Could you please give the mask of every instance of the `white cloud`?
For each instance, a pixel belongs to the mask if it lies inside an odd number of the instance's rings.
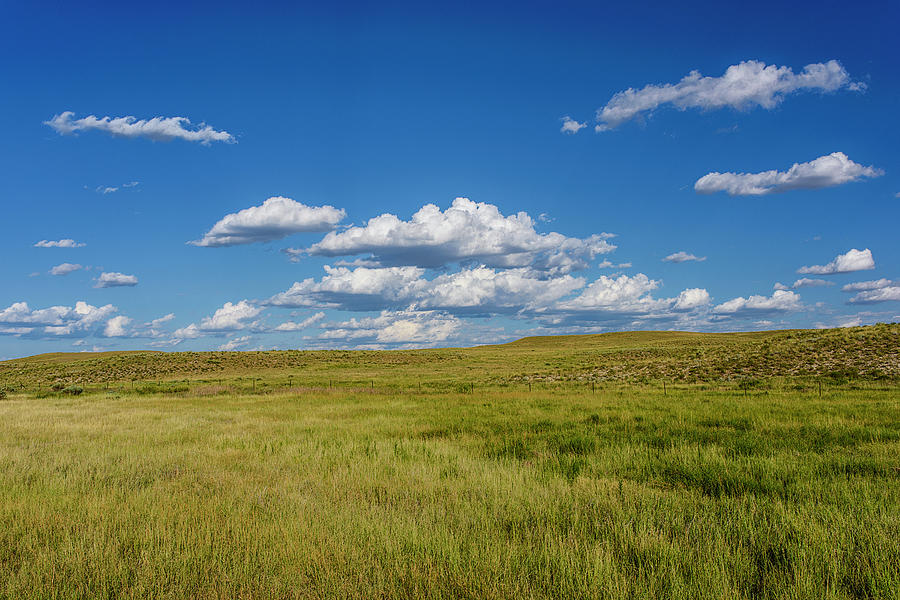
[[[682,291],[677,298],[674,305],[674,310],[691,310],[707,306],[710,302],[710,295],[706,289],[698,288],[690,288]]]
[[[79,300],[74,307],[54,306],[48,308],[32,310],[26,302],[17,302],[0,311],[0,325],[12,326],[2,333],[13,335],[24,335],[41,338],[67,336],[78,336],[82,337],[95,333],[101,322],[111,317],[117,310],[111,303],[100,308]]]
[[[80,270],[84,268],[81,264],[63,263],[55,266],[50,269],[49,274],[56,276],[62,276]]]
[[[254,206],[226,216],[219,221],[201,239],[188,243],[196,246],[217,247],[272,241],[300,232],[323,232],[332,230],[346,215],[345,211],[329,205],[319,206],[308,206],[285,197],[271,197],[260,206]]]
[[[218,131],[202,122],[198,128],[185,128],[192,122],[184,117],[157,117],[139,120],[132,116],[118,117],[98,117],[91,115],[78,119],[73,119],[74,113],[69,110],[55,116],[44,123],[62,135],[69,135],[92,130],[101,131],[117,137],[133,138],[146,137],[155,141],[168,141],[180,139],[207,145],[215,141],[235,143],[235,138],[227,131]]]
[[[267,304],[285,307],[339,307],[348,310],[379,310],[408,303],[428,283],[422,277],[424,269],[413,267],[399,267],[377,268],[359,267],[354,269],[327,266],[323,267],[327,274],[318,281],[311,278],[293,284],[287,291],[277,294],[268,300]]]
[[[108,320],[103,335],[106,337],[123,337],[128,335],[126,328],[131,322],[133,320],[125,316],[119,315],[121,316],[116,316]]]
[[[623,275],[616,277],[602,276],[587,286],[584,291],[573,299],[560,302],[554,307],[561,312],[577,312],[594,311],[618,313],[647,313],[657,310],[667,309],[674,301],[651,298],[650,292],[659,287],[660,281],[649,279],[643,272],[633,276]]]
[[[612,234],[597,234],[585,239],[570,238],[558,233],[541,234],[534,230],[534,221],[526,212],[504,217],[495,205],[474,202],[465,198],[457,198],[445,212],[433,204],[425,205],[406,222],[389,213],[371,218],[364,227],[355,226],[340,232],[332,232],[305,251],[310,254],[330,257],[368,254],[377,263],[384,266],[413,266],[433,268],[459,262],[476,262],[491,267],[510,268],[527,266],[547,273],[562,274],[585,268],[595,256],[613,251],[615,246],[606,241]],[[293,255],[303,254],[301,250],[287,249]]]
[[[763,195],[801,189],[819,189],[853,182],[865,177],[871,178],[883,175],[883,171],[871,166],[867,167],[854,162],[842,152],[836,152],[805,163],[795,163],[785,172],[774,170],[757,173],[712,172],[698,179],[694,186],[695,191],[707,194],[724,191],[731,195]]]
[[[138,283],[138,278],[133,275],[128,275],[116,272],[103,272],[96,280],[95,288],[126,287],[136,286]]]
[[[130,181],[132,182],[125,183],[118,186],[99,186],[94,190],[97,192],[104,195],[117,192],[121,189],[131,188],[136,186],[140,183],[136,181]]]
[[[169,313],[163,316],[145,323],[132,334],[136,337],[161,338],[169,335],[167,332],[160,329],[163,325],[175,319],[175,313]]]
[[[423,278],[425,270],[417,267],[394,267],[376,268],[360,267],[353,269],[325,266],[326,275],[318,281],[308,279],[292,285],[290,289],[269,299],[268,304],[287,307],[317,306],[359,311],[410,307],[481,313],[516,312],[545,305],[584,286],[584,280],[567,275],[553,278],[539,278],[529,269],[494,270],[483,266],[440,275],[430,280]]]
[[[890,301],[900,301],[900,286],[896,285],[892,285],[876,289],[862,291],[855,295],[850,301],[852,303],[858,303],[862,304],[883,302]]]
[[[242,336],[240,337],[236,337],[221,345],[217,349],[220,351],[232,351],[249,344],[251,340],[251,336]]]
[[[603,260],[595,265],[598,268],[616,268],[620,269],[633,267],[631,262],[624,262],[616,264],[606,259]]]
[[[579,122],[570,118],[569,116],[564,116],[561,120],[563,123],[560,130],[563,133],[570,134],[574,134],[586,127],[587,127],[587,123],[583,122]]]
[[[801,278],[795,281],[790,287],[780,283],[777,283],[773,286],[775,290],[781,290],[798,289],[810,287],[817,287],[834,285],[833,282],[821,279]]]
[[[226,302],[221,308],[217,309],[211,317],[206,317],[201,320],[200,328],[205,331],[222,331],[242,329],[249,324],[245,322],[256,317],[263,309],[253,305],[246,300],[242,300],[237,303]]]
[[[200,337],[204,334],[195,323],[192,323],[187,326],[182,328],[176,329],[173,335],[173,339],[177,339],[181,340],[186,339],[195,339]]]
[[[292,322],[290,321],[279,324],[273,331],[280,332],[291,332],[303,330],[316,324],[325,318],[325,312],[319,312],[300,322]]]
[[[415,293],[414,302],[416,306],[424,308],[440,308],[454,312],[485,313],[489,314],[508,313],[540,309],[585,286],[584,278],[567,275],[549,278],[538,278],[528,269],[495,270],[481,266],[449,274],[441,275],[421,285],[409,288]]]
[[[718,305],[714,307],[713,312],[722,315],[731,315],[738,316],[746,314],[757,314],[771,312],[785,312],[798,310],[802,308],[801,297],[792,291],[776,290],[771,297],[752,295],[748,298],[738,297]]]
[[[157,328],[163,324],[172,320],[176,317],[174,313],[169,313],[161,317],[153,320],[147,323],[147,326],[151,328]]]
[[[47,248],[76,248],[83,247],[87,244],[79,243],[72,239],[62,239],[57,241],[46,240],[42,240],[34,244],[34,247]]]
[[[864,281],[851,283],[844,285],[840,290],[844,292],[851,292],[875,290],[893,286],[900,285],[900,282],[883,278],[876,280]]]
[[[693,261],[701,262],[706,260],[706,257],[699,257],[693,254],[688,253],[684,251],[680,251],[669,255],[662,259],[663,262],[682,263],[682,262]]]
[[[325,267],[326,275],[319,280],[308,279],[292,285],[290,289],[269,299],[266,304],[287,307],[318,307],[352,311],[391,310],[423,311],[436,309],[450,314],[482,317],[501,314],[542,318],[564,318],[568,315],[583,319],[589,314],[625,315],[629,314],[678,316],[671,311],[687,311],[700,308],[709,304],[709,293],[702,289],[685,289],[677,298],[655,299],[648,294],[660,284],[644,275],[609,277],[604,276],[587,286],[584,278],[569,275],[546,277],[527,268],[511,269],[493,269],[483,266],[438,275],[431,279],[424,278],[425,270],[417,267],[360,268]]]
[[[868,248],[863,250],[851,249],[846,253],[838,256],[833,260],[825,265],[804,266],[796,271],[800,274],[825,275],[853,272],[864,270],[870,270],[875,268],[875,263],[871,252]]]
[[[318,336],[319,339],[340,340],[370,340],[382,344],[393,344],[412,343],[422,345],[432,345],[446,341],[457,334],[463,323],[454,316],[434,311],[382,311],[379,316],[359,319],[354,318],[343,322],[323,324],[324,332]]]
[[[213,315],[202,319],[199,325],[193,323],[183,328],[178,329],[174,332],[173,337],[183,339],[194,339],[207,334],[211,334],[242,330],[248,328],[258,326],[258,322],[251,321],[262,312],[263,308],[252,304],[247,300],[242,300],[236,303],[227,302],[220,308],[215,311]]]
[[[865,88],[863,84],[852,82],[846,70],[835,60],[807,65],[801,72],[795,74],[791,68],[783,66],[767,65],[761,61],[749,60],[728,67],[721,77],[704,77],[697,71],[693,71],[676,84],[648,85],[638,90],[632,88],[616,93],[605,106],[598,110],[596,131],[605,131],[616,127],[644,113],[650,112],[663,105],[671,105],[679,109],[696,108],[710,110],[728,107],[741,110],[757,107],[771,109],[778,105],[787,95],[804,90],[809,91],[831,92],[842,88],[858,90]]]

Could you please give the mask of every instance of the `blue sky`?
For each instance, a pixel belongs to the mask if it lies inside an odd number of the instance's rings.
[[[596,3],[443,4],[403,3],[280,6],[79,4],[6,3],[0,11],[0,62],[4,229],[0,244],[0,358],[54,351],[156,348],[168,350],[440,346],[500,342],[530,334],[599,332],[635,329],[741,330],[849,325],[900,320],[900,246],[898,242],[900,51],[894,30],[900,11],[896,2],[757,4],[751,9],[708,2],[609,7]]]

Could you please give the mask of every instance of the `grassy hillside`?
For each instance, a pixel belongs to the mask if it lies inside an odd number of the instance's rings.
[[[354,598],[454,598],[893,599],[900,588],[900,392],[897,324],[844,330],[714,334],[650,332],[526,339],[500,346],[405,352],[113,353],[101,355],[49,355],[1,363],[0,386],[11,390],[0,406],[0,599],[87,598]],[[50,390],[66,383],[84,384],[81,395]]]
[[[442,386],[470,383],[497,385],[526,382],[587,381],[641,382],[664,379],[677,382],[709,382],[780,377],[828,377],[833,379],[900,380],[900,323],[843,329],[714,334],[677,332],[634,332],[579,336],[533,337],[502,345],[471,348],[406,351],[314,351],[51,354],[0,363],[0,388],[38,390],[56,384],[104,384],[108,382],[195,380],[215,381],[241,377],[258,377],[271,382],[290,376],[293,383],[315,386],[357,383],[403,386],[411,383]]]

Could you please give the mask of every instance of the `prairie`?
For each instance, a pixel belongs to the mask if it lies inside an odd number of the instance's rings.
[[[46,356],[0,363],[0,490],[0,598],[897,598],[900,582],[900,397],[897,324],[853,329],[732,334],[637,333],[527,339],[497,347],[393,352],[154,353]]]

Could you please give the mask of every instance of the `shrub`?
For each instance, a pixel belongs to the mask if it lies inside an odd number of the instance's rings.
[[[7,397],[7,393],[5,389],[0,389],[0,400],[5,400]]]
[[[72,385],[65,388],[62,391],[67,394],[72,395],[79,395],[83,393],[84,389],[79,386]]]

